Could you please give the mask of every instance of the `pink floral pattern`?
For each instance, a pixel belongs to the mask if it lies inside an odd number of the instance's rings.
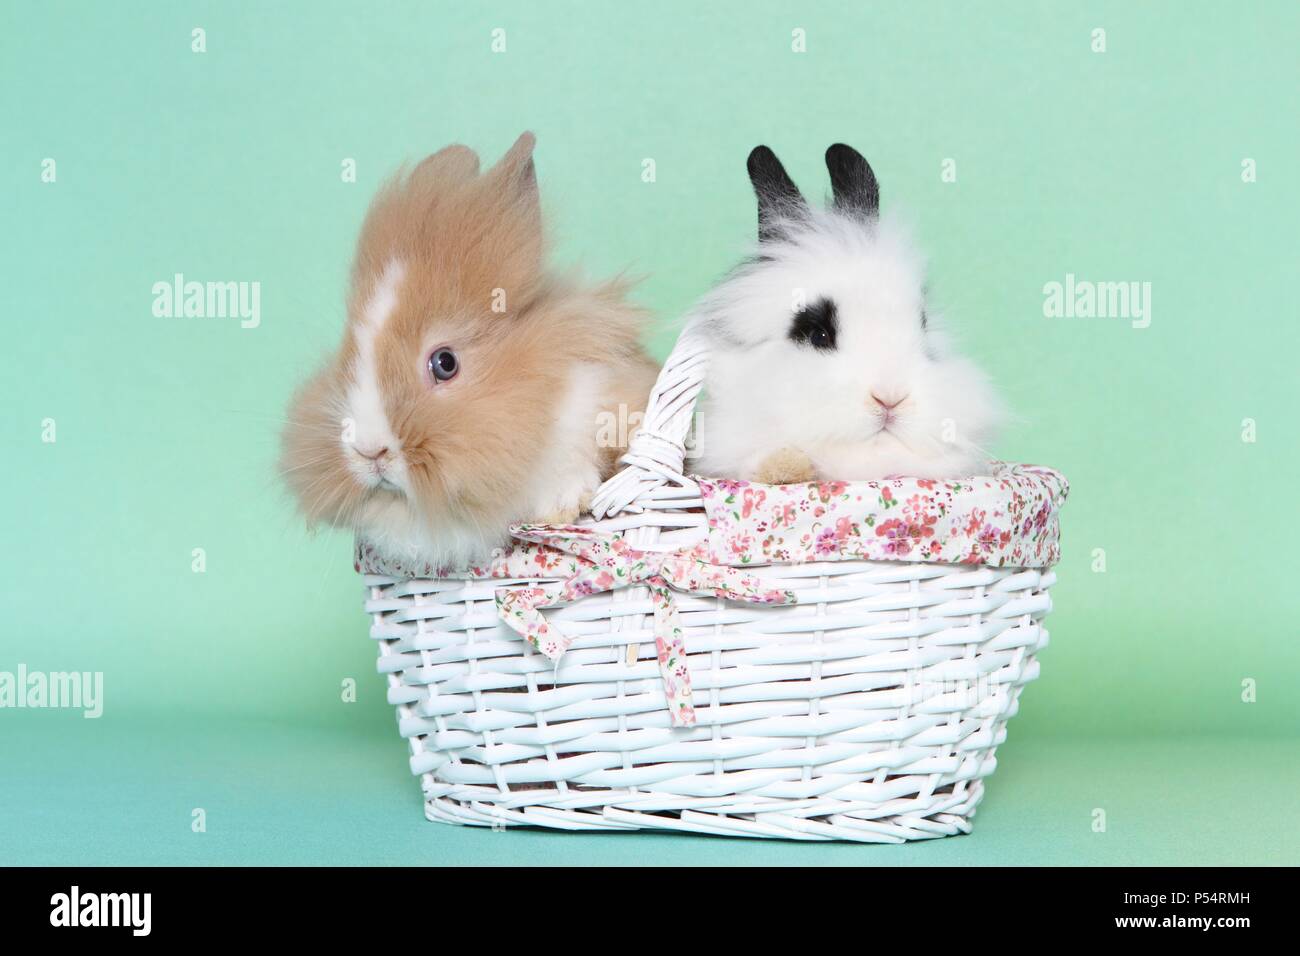
[[[673,727],[693,727],[696,720],[679,612],[671,591],[706,593],[735,600],[774,605],[795,603],[793,591],[767,588],[760,580],[733,567],[714,565],[702,560],[694,549],[674,552],[657,552],[635,549],[620,535],[577,526],[520,525],[510,529],[513,537],[581,558],[585,567],[567,580],[547,584],[499,589],[496,593],[498,612],[503,621],[549,659],[558,662],[572,641],[554,625],[547,622],[539,609],[566,603],[596,593],[639,584],[648,586],[653,597],[654,629],[659,667]]]
[[[947,480],[900,478],[866,482],[818,482],[773,486],[723,479],[698,479],[709,528],[705,559],[718,564],[745,566],[825,560],[897,560],[1039,568],[1052,566],[1060,559],[1059,511],[1068,493],[1068,483],[1058,472],[1044,467],[996,463],[988,476]]]

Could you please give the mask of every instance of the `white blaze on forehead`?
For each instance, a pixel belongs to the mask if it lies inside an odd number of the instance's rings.
[[[386,266],[353,328],[356,351],[347,398],[348,409],[355,426],[355,446],[362,451],[371,452],[387,446],[395,454],[398,450],[398,442],[389,425],[379,384],[375,352],[375,344],[378,336],[395,309],[398,301],[398,291],[405,274],[405,267],[400,261],[392,260]]]

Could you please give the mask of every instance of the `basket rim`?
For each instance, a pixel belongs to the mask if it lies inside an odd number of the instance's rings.
[[[680,516],[681,535],[648,549],[689,551],[695,558],[714,564],[745,567],[804,564],[821,561],[891,561],[1031,568],[1049,568],[1060,561],[1059,512],[1070,490],[1064,475],[1049,467],[997,461],[987,475],[956,479],[894,478],[865,481],[820,481],[776,486],[723,478],[694,478],[700,494],[684,507],[656,515],[659,524],[668,524],[674,511]],[[413,555],[409,560],[395,559],[357,538],[354,565],[359,573],[410,579],[548,579],[572,576],[585,568],[583,560],[540,542],[518,540],[482,562],[456,567],[435,567]],[[588,514],[573,530],[598,530],[618,537],[624,533],[616,519],[599,520]],[[565,526],[521,525],[517,530],[565,535]]]

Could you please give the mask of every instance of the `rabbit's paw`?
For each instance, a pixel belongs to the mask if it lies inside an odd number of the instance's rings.
[[[537,519],[537,523],[547,525],[571,525],[576,523],[582,510],[575,504],[571,507],[559,507]]]
[[[589,473],[574,477],[572,481],[567,482],[547,505],[539,509],[541,513],[540,523],[569,525],[577,522],[581,515],[589,509],[591,501],[599,481],[599,474],[594,469]]]
[[[755,478],[759,483],[776,485],[806,482],[815,480],[816,472],[812,462],[804,453],[792,448],[784,448],[773,453],[761,462],[756,470]]]

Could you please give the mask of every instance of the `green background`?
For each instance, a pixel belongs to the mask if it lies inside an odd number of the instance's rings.
[[[4,274],[0,670],[103,671],[106,713],[98,721],[59,711],[0,711],[0,862],[837,862],[1298,862],[1300,670],[1292,531],[1298,451],[1295,276],[1300,99],[1294,45],[1300,19],[1294,3],[920,3],[74,4],[5,3],[0,10],[0,197]],[[646,276],[636,295],[657,316],[652,348],[665,356],[681,313],[732,263],[755,226],[744,158],[757,142],[772,145],[808,195],[825,192],[824,147],[842,139],[863,151],[881,179],[884,204],[911,219],[931,262],[932,289],[967,351],[989,368],[1020,418],[995,448],[1003,457],[1057,466],[1073,483],[1042,679],[1026,692],[972,837],[907,847],[849,848],[694,838],[497,834],[425,824],[378,675],[346,534],[307,534],[275,476],[276,436],[290,391],[338,341],[351,246],[372,191],[398,164],[459,140],[493,161],[524,128],[538,133],[537,165],[557,258],[599,276],[626,269]],[[154,318],[152,284],[180,272],[195,280],[261,282],[261,327],[243,330],[236,319]],[[1152,323],[1043,317],[1043,285],[1066,278],[1152,283]],[[189,832],[194,806],[209,808],[209,833]],[[339,682],[356,677],[361,699],[343,704]],[[191,52],[192,28],[206,29],[207,53]],[[1093,809],[1107,809],[1108,832],[1092,832]],[[192,548],[206,550],[206,573],[191,572]],[[792,29],[806,30],[807,52],[791,52]],[[57,161],[57,182],[41,182],[43,159]],[[491,52],[492,29],[505,29],[506,53]],[[57,442],[41,442],[45,418],[56,420]],[[1242,182],[1245,158],[1257,162],[1258,182]],[[344,159],[356,159],[357,182],[341,179]],[[655,159],[656,182],[642,181],[643,159]],[[957,182],[940,180],[947,158],[956,160]],[[1257,441],[1242,441],[1243,419],[1255,420]]]

